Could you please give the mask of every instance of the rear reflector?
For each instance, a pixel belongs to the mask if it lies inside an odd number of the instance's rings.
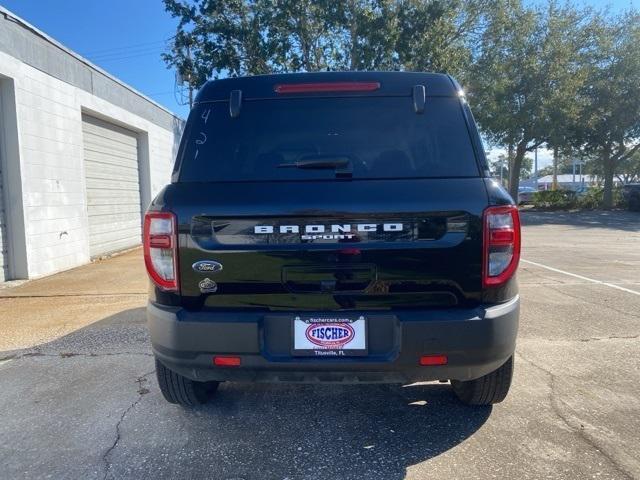
[[[240,357],[234,356],[216,356],[213,360],[214,365],[218,366],[222,366],[233,367],[240,366],[241,362]]]
[[[448,362],[448,357],[445,355],[425,355],[420,357],[420,366],[429,366],[446,365]]]
[[[380,82],[327,82],[325,83],[311,83],[289,84],[279,84],[274,86],[274,91],[279,94],[292,93],[325,92],[343,92],[366,91],[374,91],[380,88]]]

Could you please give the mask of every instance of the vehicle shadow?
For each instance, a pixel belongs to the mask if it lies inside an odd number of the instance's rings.
[[[471,408],[463,405],[454,397],[449,385],[435,384],[415,386],[376,385],[261,385],[229,384],[222,386],[212,404],[192,410],[172,411],[181,418],[180,424],[188,433],[187,449],[205,443],[217,444],[218,460],[216,467],[223,478],[230,476],[246,479],[271,478],[367,478],[404,479],[408,468],[435,457],[453,448],[474,434],[489,419],[492,407]],[[225,459],[241,456],[242,462],[234,464]],[[189,473],[198,476],[198,467]]]

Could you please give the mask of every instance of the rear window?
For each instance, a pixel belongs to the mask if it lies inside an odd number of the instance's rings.
[[[204,103],[195,107],[190,116],[183,140],[179,182],[308,180],[336,178],[335,169],[290,168],[292,164],[311,159],[348,160],[353,179],[466,177],[480,176],[470,137],[457,99],[446,97],[428,98],[424,114],[414,113],[412,97],[351,97],[347,98],[296,98],[244,101],[239,117],[230,118],[228,102]]]

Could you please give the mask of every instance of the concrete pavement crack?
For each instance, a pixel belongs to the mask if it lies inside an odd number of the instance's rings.
[[[583,342],[602,341],[607,340],[627,340],[636,339],[640,338],[640,335],[626,336],[617,336],[613,335],[615,336],[601,337],[594,337],[583,339],[578,340],[578,341]]]
[[[37,351],[32,351],[19,354],[10,355],[0,358],[0,361],[15,360],[19,360],[24,358],[37,357],[60,358],[85,357],[100,357],[109,356],[132,355],[153,356],[153,354],[149,352],[115,352],[93,353],[64,352],[52,353],[44,353]]]
[[[516,355],[535,368],[545,373],[549,378],[549,390],[550,388],[549,401],[552,412],[575,434],[600,455],[613,465],[615,469],[619,471],[626,479],[632,480],[635,478],[633,474],[627,470],[624,466],[620,465],[618,461],[601,447],[598,443],[596,439],[592,438],[583,428],[575,426],[562,412],[560,406],[561,402],[569,408],[569,406],[558,397],[556,386],[557,376],[547,369],[537,364],[520,353]]]
[[[135,380],[138,385],[138,396],[136,400],[124,410],[120,418],[116,424],[116,436],[112,444],[103,455],[102,458],[104,465],[104,473],[103,480],[107,480],[112,465],[109,459],[111,454],[117,447],[121,439],[121,433],[120,428],[128,413],[138,405],[144,394],[148,393],[148,389],[143,388],[142,384],[147,381],[146,378],[147,377],[155,372],[155,369],[140,376]]]

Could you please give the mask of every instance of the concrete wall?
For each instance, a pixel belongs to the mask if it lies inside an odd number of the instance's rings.
[[[14,278],[38,277],[90,262],[83,153],[82,123],[81,116],[84,112],[139,132],[141,193],[143,208],[169,180],[182,126],[182,121],[114,79],[107,76],[62,51],[67,61],[66,68],[73,75],[85,69],[103,80],[85,88],[69,81],[54,62],[45,61],[40,67],[51,67],[53,74],[26,62],[19,47],[15,55],[7,53],[7,31],[2,31],[7,22],[0,17],[0,37],[4,36],[5,43],[0,50],[0,77],[2,81],[4,115],[10,115],[15,108],[16,130],[10,139],[11,147],[4,161],[12,166],[4,180],[4,185],[12,185],[13,204],[7,206],[11,213],[8,223],[10,232]],[[40,36],[18,29],[14,45],[23,45],[25,39],[40,42]],[[19,197],[21,205],[15,204]]]

